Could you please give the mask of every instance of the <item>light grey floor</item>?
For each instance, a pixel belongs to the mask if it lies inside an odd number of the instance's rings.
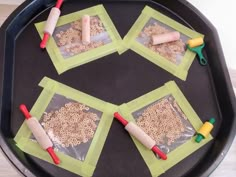
[[[236,175],[236,140],[234,140],[234,142],[231,148],[223,161],[220,165],[213,173],[210,177],[235,177]],[[24,1],[25,0],[10,0],[12,1],[4,0],[0,0],[0,26],[6,18],[20,3]],[[12,167],[10,163],[6,160],[1,151],[0,152],[0,177],[20,177],[21,175]],[[193,0],[188,0],[200,8],[204,11],[205,10],[203,5],[201,4],[202,3],[206,3],[206,5],[210,4],[210,1],[216,4],[217,4],[216,1],[210,0],[204,0],[204,2],[200,0]],[[236,67],[233,68],[235,69],[229,69],[231,77],[232,82],[235,88],[236,86]],[[231,62],[235,62],[230,60],[227,61],[228,66],[231,66]],[[235,35],[234,35],[228,40],[232,40],[233,37],[235,42],[236,40]],[[228,54],[227,50],[227,48],[225,52],[227,57]],[[227,37],[225,37],[224,40],[227,40]],[[207,13],[211,13],[208,10]],[[224,35],[220,35],[221,38]],[[233,58],[234,56],[230,57],[228,58]],[[229,1],[233,2],[234,1],[228,0]],[[234,63],[232,63],[232,66],[233,66]],[[212,5],[211,7],[208,8],[212,8]],[[227,31],[224,32],[227,33]]]

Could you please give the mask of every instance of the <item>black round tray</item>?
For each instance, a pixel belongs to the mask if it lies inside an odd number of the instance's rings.
[[[234,95],[218,36],[216,30],[202,14],[185,0],[177,0],[173,1],[167,0],[146,1],[142,0],[129,1],[121,0],[69,0],[64,3],[62,10],[63,15],[102,3],[105,7],[122,37],[126,34],[140,14],[146,4],[185,25],[205,35],[205,54],[210,64],[205,67],[200,66],[197,59],[192,63],[186,83],[182,81],[131,51],[126,52],[120,56],[116,53],[66,72],[59,77],[47,53],[39,48],[40,39],[33,23],[46,20],[50,9],[56,1],[44,0],[28,0],[19,7],[7,20],[1,28],[0,35],[0,92],[1,96],[0,109],[1,113],[0,122],[0,144],[3,151],[8,158],[20,172],[26,176],[49,176],[72,177],[76,175],[24,153],[17,148],[13,139],[24,119],[18,109],[19,104],[24,103],[28,105],[33,105],[42,90],[37,86],[40,80],[45,76],[49,77],[93,96],[118,105],[132,100],[163,85],[166,81],[175,80],[186,97],[201,119],[205,121],[214,116],[217,121],[213,133],[215,139],[164,173],[161,177],[200,176],[208,176],[219,164],[224,157],[230,146],[234,137],[236,128],[235,113],[236,107]],[[118,122],[114,121],[111,128],[94,174],[95,177],[149,177],[150,173],[136,147]]]

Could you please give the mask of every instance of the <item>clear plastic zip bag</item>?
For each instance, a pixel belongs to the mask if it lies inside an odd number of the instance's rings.
[[[51,140],[56,153],[62,163],[57,166],[82,176],[92,176],[94,171],[113,120],[113,113],[117,110],[117,106],[113,105],[76,90],[60,83],[45,77],[40,83],[39,85],[44,88],[42,92],[31,110],[31,115],[37,118]],[[37,157],[50,163],[53,163],[47,152],[42,149],[36,141],[25,122],[24,122],[14,139],[20,149],[29,154]]]
[[[205,139],[203,143],[195,143],[195,133],[203,124],[201,120],[191,106],[174,81],[170,81],[163,86],[146,94],[119,107],[119,111],[126,120],[135,123],[154,140],[155,140],[158,147],[167,154],[167,160],[163,160],[158,157],[149,149],[143,145],[137,140],[131,136],[137,148],[142,156],[148,167],[152,176],[158,176],[160,175],[197,150],[208,142],[213,138],[211,135]]]
[[[68,70],[87,63],[101,58],[112,53],[117,52],[120,54],[125,50],[122,39],[119,34],[115,27],[106,10],[103,5],[98,5],[76,12],[62,16],[59,19],[56,27],[54,32],[52,36],[49,40],[46,48],[49,55],[59,75],[60,74]],[[88,15],[90,18],[90,32],[91,42],[89,43],[82,42],[82,26],[81,22],[84,15]],[[35,24],[37,30],[41,38],[43,37],[43,31],[45,22],[40,22]]]
[[[192,52],[186,48],[187,40],[199,37],[204,37],[203,35],[187,27],[168,17],[153,9],[148,6],[146,6],[123,40],[124,45],[126,45],[126,49],[130,49],[142,56],[146,59],[157,65],[170,73],[183,80],[186,80],[188,73],[188,71],[196,55],[196,54]],[[172,33],[172,35],[169,34],[168,38],[175,38],[176,40],[171,42],[159,43],[155,44],[153,41],[154,38],[168,33]],[[175,33],[173,36],[173,31]]]

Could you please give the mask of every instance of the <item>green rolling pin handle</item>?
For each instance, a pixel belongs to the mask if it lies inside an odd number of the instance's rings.
[[[200,64],[204,66],[208,64],[206,63],[208,63],[206,59],[203,55],[202,50],[205,46],[205,44],[203,44],[200,46],[192,48],[188,46],[190,45],[187,45],[188,49],[193,52],[197,53],[197,56],[198,54]]]
[[[199,58],[199,60],[200,64],[204,66],[207,65],[208,62],[207,61],[203,55],[202,50],[204,48],[205,44],[202,45],[198,47],[196,48],[198,48],[196,53],[198,54]]]

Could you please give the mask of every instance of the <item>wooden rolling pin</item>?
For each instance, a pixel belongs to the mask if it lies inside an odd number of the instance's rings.
[[[46,24],[44,28],[44,36],[42,41],[40,45],[40,48],[44,49],[46,47],[47,43],[47,42],[52,35],[54,31],[56,26],[61,13],[60,8],[63,2],[63,0],[58,0],[56,6],[52,8],[47,20]]]
[[[88,15],[84,15],[82,18],[82,40],[83,44],[89,44],[91,40],[90,37],[90,16]]]
[[[55,153],[53,148],[53,144],[44,130],[37,119],[34,117],[32,117],[24,104],[20,105],[20,107],[21,112],[24,114],[24,115],[26,119],[26,123],[29,128],[37,141],[42,148],[43,149],[47,151],[53,160],[55,164],[59,164],[60,162],[60,160]]]
[[[181,35],[180,34],[179,32],[175,31],[173,32],[171,32],[158,35],[153,35],[152,38],[152,45],[156,45],[166,43],[175,41],[179,40]]]
[[[126,130],[133,136],[138,140],[146,147],[151,150],[158,155],[161,159],[166,160],[167,158],[166,154],[161,151],[156,145],[156,143],[150,136],[145,133],[142,129],[132,122],[129,122],[122,117],[117,111],[115,114],[114,112],[114,117],[118,120],[124,125]]]

